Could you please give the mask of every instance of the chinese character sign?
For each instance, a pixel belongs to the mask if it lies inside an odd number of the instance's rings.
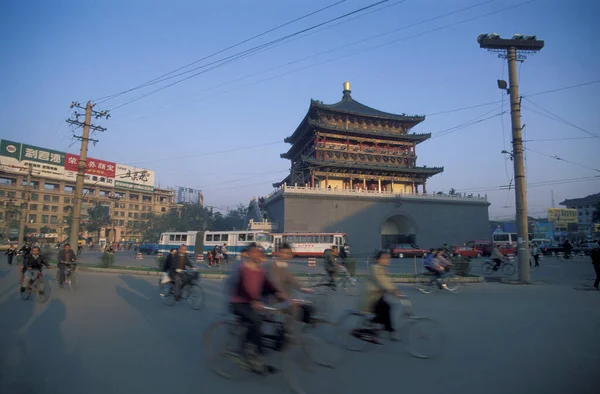
[[[150,192],[154,190],[155,175],[154,171],[129,166],[121,164],[116,164],[115,181],[115,187],[146,191]]]
[[[548,220],[556,225],[560,224],[561,225],[572,223],[577,223],[578,220],[577,211],[576,209],[568,209],[552,208],[548,208]]]
[[[96,159],[87,157],[87,160],[85,173],[91,175],[96,175],[101,177],[110,178],[114,178],[115,176],[116,164],[114,163]],[[69,171],[77,172],[78,170],[79,156],[67,153],[65,156],[65,169]]]
[[[47,164],[54,165],[54,166],[63,167],[65,160],[65,153],[52,150],[29,145],[25,144],[22,144],[20,158],[21,161],[30,161]]]

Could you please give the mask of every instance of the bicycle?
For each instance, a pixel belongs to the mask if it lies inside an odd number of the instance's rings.
[[[76,267],[72,267],[71,264],[73,263],[63,263],[65,266],[65,281],[62,285],[67,284],[69,288],[70,291],[75,291],[78,282],[76,272]]]
[[[203,346],[209,368],[222,378],[238,381],[246,379],[264,370],[264,366],[255,358],[253,346],[244,340],[248,325],[242,322],[239,317],[225,314],[222,319],[215,322],[207,329],[203,336]],[[303,380],[296,375],[309,367],[305,361],[306,356],[315,364],[328,368],[332,368],[336,366],[320,360],[315,362],[312,355],[312,349],[323,349],[323,343],[320,339],[304,332],[297,332],[298,321],[293,322],[292,332],[286,334],[283,321],[285,320],[284,311],[291,306],[290,302],[285,302],[275,307],[264,306],[263,311],[267,314],[263,320],[261,340],[266,351],[282,352],[282,368],[285,379],[292,391],[296,394],[305,394],[310,392],[302,388],[307,384],[309,379]],[[302,351],[303,356],[301,360],[295,360],[293,351],[298,349]],[[293,300],[293,304],[306,304],[310,302],[299,300]],[[224,334],[224,338],[217,338],[217,334]],[[295,362],[300,362],[300,368],[296,367]],[[270,328],[272,333],[265,332]]]
[[[429,294],[441,288],[449,291],[454,293],[458,292],[459,288],[461,287],[461,283],[457,279],[456,274],[448,268],[444,273],[443,272],[438,280],[435,273],[429,271],[425,271],[422,275],[426,280],[425,282],[417,283],[417,289],[425,294]]]
[[[437,357],[443,351],[444,336],[439,323],[429,318],[414,315],[411,302],[403,295],[399,298],[403,308],[403,314],[392,315],[393,326],[396,327],[396,332],[400,334],[399,339],[383,341],[382,345],[393,350],[400,346],[412,356],[417,358],[428,359]],[[375,321],[375,314],[352,309],[348,309],[340,318],[336,324],[338,328],[338,337],[343,346],[350,351],[363,352],[374,347],[377,340],[381,341],[380,335],[384,330],[383,326]],[[400,325],[402,319],[407,320]]]
[[[313,289],[316,294],[323,295],[328,291],[332,291],[339,286],[345,291],[345,293],[351,296],[357,296],[360,292],[360,283],[358,278],[352,277],[345,266],[339,265],[340,269],[332,283],[329,276],[327,273],[320,273],[313,275],[309,287]]]
[[[492,274],[493,272],[502,270],[503,273],[507,276],[512,276],[515,272],[515,267],[513,263],[508,260],[502,260],[500,265],[497,270],[494,269],[497,264],[493,261],[487,261],[482,264],[482,272],[487,276]]]
[[[32,280],[29,284],[24,283],[26,286],[24,290],[20,293],[23,300],[28,300],[33,292],[35,292],[37,296],[38,301],[44,303],[49,299],[48,291],[44,291],[43,269],[41,269],[36,276],[36,278]],[[23,281],[27,280],[24,277]]]
[[[199,277],[199,273],[195,270],[192,269],[188,270],[181,270],[184,276],[183,285],[181,289],[180,298],[186,300],[191,308],[195,310],[198,310],[202,308],[204,304],[204,292],[201,286],[198,285]],[[176,301],[175,298],[175,284],[171,281],[163,284],[159,278],[159,288],[161,296],[165,305],[170,306],[174,305]]]

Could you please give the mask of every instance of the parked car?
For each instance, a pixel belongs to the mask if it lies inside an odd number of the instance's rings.
[[[411,244],[397,244],[392,247],[391,252],[391,256],[396,258],[413,257],[413,256],[420,257],[424,256],[426,254],[426,250],[420,249],[417,245]]]
[[[558,253],[564,253],[564,249],[563,245],[562,245],[554,243],[550,244],[544,244],[540,245],[539,249],[543,255],[550,255]]]
[[[149,254],[158,254],[158,245],[156,244],[141,244],[138,248],[138,253]]]
[[[452,255],[455,256],[461,256],[465,257],[478,258],[482,256],[483,255],[482,251],[470,246],[456,246],[452,251]]]
[[[493,250],[493,242],[488,240],[475,240],[473,241],[469,241],[464,244],[464,246],[470,247],[477,250],[481,251],[483,257],[484,256],[490,256]]]

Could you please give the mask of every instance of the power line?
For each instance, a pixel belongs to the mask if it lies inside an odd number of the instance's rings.
[[[528,140],[524,140],[524,142],[537,142],[556,141],[573,140],[577,140],[594,139],[599,137],[594,137],[590,136],[588,137],[568,137],[548,138],[534,139]]]
[[[542,107],[526,97],[523,97],[526,101],[532,104],[541,110],[548,114],[548,115],[541,113],[530,108],[530,110],[548,118],[557,121],[575,128],[582,131],[591,136],[598,138],[600,138],[600,134],[593,132],[589,131],[566,120],[546,109]]]
[[[526,185],[529,187],[537,187],[544,186],[565,184],[572,183],[593,181],[596,180],[600,180],[600,176],[590,176],[588,177],[571,178],[556,180],[544,181],[529,183]],[[494,191],[505,190],[512,185],[503,185],[501,186],[492,186],[473,188],[458,189],[456,190],[463,193],[468,192],[475,192]]]
[[[377,49],[394,44],[398,42],[408,40],[475,20],[522,6],[536,0],[529,0],[524,2],[484,14],[448,24],[440,27],[430,29],[426,31],[397,39],[356,51],[305,66],[269,77],[261,79],[257,81],[212,95],[203,97],[199,99],[179,105],[177,108],[195,103],[217,96],[235,91],[301,71],[359,54]],[[419,25],[432,20],[437,19],[473,8],[482,5],[486,4],[490,1],[488,1],[472,6],[468,7],[429,19],[385,33],[336,48],[280,65],[266,71],[270,71],[305,60],[349,46],[400,30]],[[246,78],[242,77],[230,82],[216,86],[215,88],[230,84]],[[155,115],[155,113],[136,119],[135,121],[140,120]],[[252,74],[251,76],[263,73],[263,72]],[[210,88],[203,91],[211,90],[214,88]]]
[[[347,0],[342,0],[304,15],[270,29],[246,39],[245,39],[227,47],[176,69],[144,83],[118,93],[99,98],[92,101],[105,101],[135,90],[142,88],[163,78],[203,61],[244,44],[255,39],[294,23],[336,6],[346,1]]]
[[[386,2],[390,0],[380,0],[380,1],[350,12],[329,20],[279,38],[227,57],[208,64],[209,65],[215,65],[207,70],[200,71],[196,73],[168,84],[145,94],[132,99],[112,108],[111,110],[117,109],[163,90],[180,83],[195,77],[199,75],[232,62],[240,58],[246,57],[259,50],[273,45],[277,43],[327,24],[347,17],[371,8]],[[205,67],[208,65],[204,65],[193,69],[147,84],[146,86],[148,86],[174,78]]]
[[[523,148],[525,149],[532,152],[545,156],[549,158],[568,163],[590,170],[598,172],[600,172],[600,170],[595,168],[590,167],[574,162],[567,160],[562,158],[557,155],[550,155],[528,148]]]
[[[600,79],[596,80],[595,80],[578,84],[554,89],[526,95],[521,95],[524,97],[531,97],[539,95],[561,91],[574,88],[591,85],[593,84],[600,83]]]
[[[495,117],[503,115],[507,111],[505,111],[480,119],[483,116],[487,115],[500,109],[498,108],[487,112],[477,117],[466,122],[464,122],[456,126],[440,131],[436,133],[432,133],[431,139],[433,139],[441,137],[460,130],[491,119]]]

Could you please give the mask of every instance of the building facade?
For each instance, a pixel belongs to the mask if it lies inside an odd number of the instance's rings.
[[[596,193],[585,197],[572,199],[568,199],[560,203],[560,205],[564,206],[568,209],[577,209],[577,223],[580,232],[588,233],[589,234],[593,233],[595,229],[594,224],[594,220],[597,216],[599,214],[597,210],[600,203],[600,193]]]
[[[0,202],[3,209],[0,213],[0,223],[2,234],[16,238],[19,226],[14,223],[19,220],[21,212],[26,215],[26,235],[44,242],[61,242],[69,236],[64,232],[68,224],[68,218],[73,207],[75,186],[75,170],[79,157],[66,153],[5,140],[0,141]],[[88,158],[85,177],[81,216],[83,229],[88,216],[88,209],[97,205],[106,206],[111,224],[101,230],[99,234],[87,234],[83,231],[82,236],[95,238],[97,242],[120,242],[124,241],[141,242],[143,230],[150,218],[150,214],[164,214],[176,207],[174,190],[154,188],[154,171],[130,167],[126,165]],[[31,168],[31,182],[29,188],[29,208],[25,209],[27,174]]]
[[[179,186],[175,189],[176,191],[176,202],[179,204],[192,204],[203,205],[203,195],[201,190]]]
[[[442,167],[417,166],[416,145],[429,138],[431,134],[413,134],[408,131],[423,121],[425,117],[392,114],[373,109],[356,101],[351,97],[349,84],[345,82],[342,101],[329,105],[312,99],[308,112],[294,133],[286,139],[293,146],[281,157],[291,160],[291,173],[282,181],[274,185],[277,189],[263,200],[260,216],[276,223],[279,232],[342,232],[347,234],[353,253],[371,253],[376,249],[389,248],[396,243],[416,243],[422,247],[438,247],[446,243],[461,244],[470,240],[490,239],[488,210],[489,204],[485,196],[447,195],[440,193],[428,193],[426,184],[429,177],[444,171]]]

